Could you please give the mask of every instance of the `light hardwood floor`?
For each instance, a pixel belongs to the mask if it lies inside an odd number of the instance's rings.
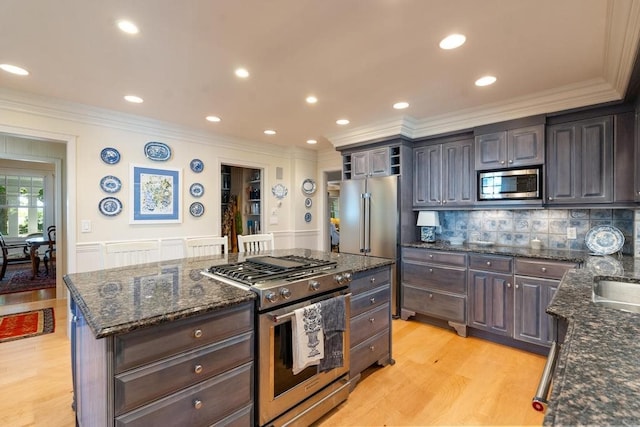
[[[543,415],[531,409],[531,400],[545,361],[544,357],[474,338],[460,338],[454,332],[413,321],[393,320],[393,355],[396,365],[369,369],[346,402],[324,417],[316,424],[323,427],[338,426],[393,426],[452,425],[541,425]],[[54,306],[56,318],[56,331],[52,334],[0,344],[0,426],[19,426],[74,427],[74,415],[71,408],[72,394],[70,359],[70,344],[66,334],[67,317],[66,301],[46,300],[0,306],[0,314],[13,313],[41,307]],[[35,301],[36,297],[24,297],[24,301]]]

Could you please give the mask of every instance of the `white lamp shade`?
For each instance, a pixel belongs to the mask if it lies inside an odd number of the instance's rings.
[[[418,215],[417,226],[440,226],[438,212],[434,211],[420,211]]]

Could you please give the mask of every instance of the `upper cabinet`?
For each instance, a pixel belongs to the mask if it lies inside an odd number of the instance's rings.
[[[348,153],[343,155],[343,179],[363,179],[369,177],[396,175],[400,175],[400,146],[388,146],[367,150],[359,151]]]
[[[565,123],[549,126],[547,132],[547,201],[547,205],[564,204],[578,204],[609,203],[613,202],[613,120],[612,116],[601,117]]]
[[[473,170],[473,138],[469,138],[460,140],[414,148],[414,167],[413,204],[416,209],[425,207],[432,208],[448,208],[474,205],[475,197],[475,174]]]
[[[478,135],[475,138],[475,170],[483,170],[498,169],[543,164],[545,156],[544,145],[544,125],[535,125],[521,128]]]

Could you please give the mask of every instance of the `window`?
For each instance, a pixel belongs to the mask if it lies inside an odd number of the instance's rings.
[[[29,234],[43,231],[44,215],[44,176],[32,176],[0,175],[0,232],[6,236],[11,237],[25,236]]]

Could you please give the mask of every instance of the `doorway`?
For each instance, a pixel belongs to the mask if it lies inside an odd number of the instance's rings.
[[[263,208],[263,169],[226,164],[221,164],[221,236],[229,236],[229,252],[238,252],[237,235],[259,234],[263,232],[262,212]]]
[[[325,206],[327,206],[327,217],[326,221],[329,231],[328,236],[329,248],[331,252],[340,252],[340,199],[341,171],[325,172],[326,186],[327,192]]]

